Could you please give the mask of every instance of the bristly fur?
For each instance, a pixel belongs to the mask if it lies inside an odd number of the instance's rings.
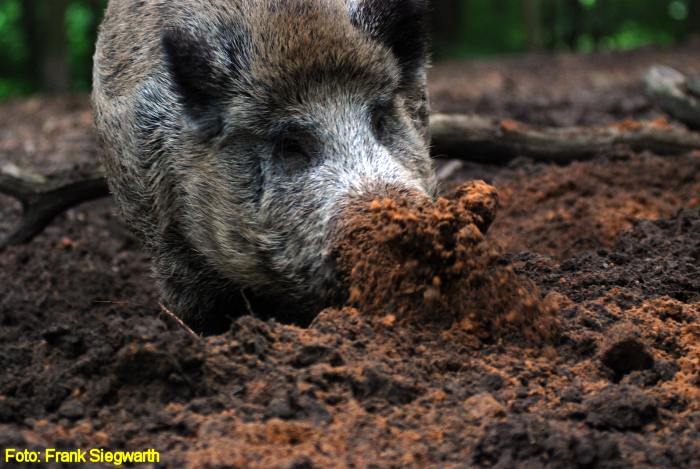
[[[434,171],[428,154],[426,75],[428,56],[425,0],[111,0],[101,29],[95,57],[93,104],[98,134],[108,177],[120,213],[152,254],[154,270],[167,305],[196,329],[211,332],[221,330],[232,316],[246,313],[240,300],[241,289],[272,304],[318,309],[332,300],[335,274],[327,240],[340,212],[352,197],[369,192],[383,193],[388,187],[434,194]]]

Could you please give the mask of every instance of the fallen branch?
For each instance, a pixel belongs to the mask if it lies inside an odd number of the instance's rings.
[[[651,67],[645,78],[646,93],[655,105],[675,119],[686,124],[691,128],[700,129],[700,78],[689,78],[673,68],[662,66]]]
[[[662,155],[676,155],[700,150],[700,134],[672,125],[662,120],[647,122],[628,120],[614,125],[597,127],[545,128],[506,120],[497,120],[479,116],[435,114],[431,119],[431,129],[433,137],[433,154],[438,157],[447,157],[498,164],[504,164],[517,157],[524,156],[540,161],[564,163],[610,153],[622,147],[638,151],[649,150]],[[83,202],[108,196],[107,184],[98,170],[83,174],[71,173],[46,177],[27,173],[13,166],[7,166],[0,171],[0,192],[18,199],[22,203],[23,213],[18,229],[0,243],[0,251],[8,246],[29,242],[51,222],[53,218],[67,209]],[[454,166],[443,170],[443,176],[457,170]]]
[[[0,251],[8,246],[20,244],[29,242],[49,225],[57,215],[74,206],[84,202],[101,198],[109,195],[106,182],[101,173],[97,172],[87,174],[78,172],[67,173],[51,176],[46,176],[29,173],[11,165],[7,165],[0,170],[0,193],[8,195],[18,200],[22,207],[22,216],[18,227],[7,237],[0,241]]]
[[[498,164],[506,163],[516,157],[522,156],[545,162],[565,163],[611,153],[621,147],[637,151],[649,150],[662,155],[678,155],[700,149],[700,134],[672,125],[662,120],[648,122],[629,120],[608,126],[555,128],[539,127],[508,120],[497,120],[478,116],[437,114],[431,117],[431,129],[433,133],[433,151],[434,155]]]

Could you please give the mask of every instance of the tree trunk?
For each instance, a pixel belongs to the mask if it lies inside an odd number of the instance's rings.
[[[32,87],[38,88],[40,85],[38,70],[40,69],[40,61],[39,59],[41,47],[41,42],[38,33],[38,19],[37,2],[34,0],[25,0],[22,2],[21,23],[23,35],[28,52],[28,57],[24,72],[25,78],[31,82]]]
[[[544,36],[543,43],[544,47],[548,50],[555,50],[559,44],[561,38],[558,26],[560,19],[560,5],[557,0],[542,0],[542,5],[541,9],[542,13],[542,22],[546,32]]]
[[[700,40],[700,0],[694,0],[689,3],[689,8],[687,24],[687,31],[690,36],[695,36],[694,39],[696,40]]]
[[[436,46],[436,50],[444,49],[447,46],[453,44],[460,39],[460,34],[463,16],[462,17],[464,1],[448,0],[435,0],[431,3],[432,9],[432,24],[433,40]]]
[[[540,0],[525,0],[523,3],[527,32],[527,46],[530,51],[536,51],[542,49],[542,24],[540,12],[541,8]]]
[[[578,41],[583,31],[582,25],[583,17],[583,8],[579,0],[568,0],[566,4],[565,13],[569,18],[570,24],[570,28],[567,32],[565,38],[565,42],[570,50],[575,51],[578,47]]]
[[[66,35],[66,11],[68,7],[68,0],[51,0],[44,2],[39,2],[43,8],[38,11],[40,5],[34,6],[35,13],[39,18],[39,32],[32,37],[37,37],[40,44],[37,56],[38,58],[34,73],[41,88],[50,93],[59,93],[68,91],[70,87],[70,73],[68,69],[68,43]]]

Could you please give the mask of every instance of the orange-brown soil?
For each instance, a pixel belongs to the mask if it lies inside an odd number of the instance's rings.
[[[114,216],[108,199],[70,210],[30,244],[0,252],[0,448],[61,448],[158,449],[162,467],[182,468],[471,467],[688,467],[700,467],[700,153],[678,157],[622,152],[564,166],[545,165],[520,159],[505,167],[466,163],[445,182],[446,187],[462,187],[468,180],[483,179],[497,189],[501,208],[486,235],[491,189],[476,191],[478,204],[471,204],[468,190],[432,205],[394,200],[367,201],[339,245],[354,302],[348,308],[324,310],[307,329],[242,315],[226,334],[196,339],[161,312],[146,256]],[[436,110],[471,111],[547,125],[612,123],[628,117],[653,119],[660,115],[645,99],[638,79],[649,64],[661,62],[700,73],[700,58],[696,49],[582,57],[530,57],[505,61],[437,65],[431,86]],[[94,161],[95,147],[85,96],[68,99],[38,99],[0,104],[0,160],[43,172]],[[506,306],[521,299],[545,297],[558,325],[541,341],[521,332],[543,315],[510,324]],[[6,232],[18,213],[17,207],[4,198],[0,200],[0,232]],[[512,272],[504,283],[476,289],[476,279],[500,271]]]
[[[475,333],[498,334],[513,328],[536,335],[545,335],[551,326],[550,309],[540,300],[538,288],[531,282],[516,275],[511,267],[500,264],[497,250],[489,243],[484,241],[484,236],[495,218],[498,206],[498,197],[495,188],[481,181],[462,184],[452,193],[433,202],[428,197],[406,196],[398,193],[379,199],[365,198],[349,205],[341,217],[337,245],[338,268],[347,279],[349,287],[349,304],[367,314],[384,316],[386,321],[398,323],[436,321],[451,327],[465,328]]]

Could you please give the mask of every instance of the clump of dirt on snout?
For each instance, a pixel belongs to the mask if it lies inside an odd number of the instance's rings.
[[[378,199],[360,198],[347,207],[339,230],[336,254],[338,269],[349,288],[348,303],[364,313],[381,317],[390,323],[437,321],[457,329],[485,335],[516,329],[533,338],[547,337],[552,325],[552,308],[542,300],[536,287],[516,274],[511,266],[499,259],[498,250],[484,237],[498,210],[498,195],[492,186],[478,180],[461,186],[453,193],[433,201],[428,198],[397,193]]]

